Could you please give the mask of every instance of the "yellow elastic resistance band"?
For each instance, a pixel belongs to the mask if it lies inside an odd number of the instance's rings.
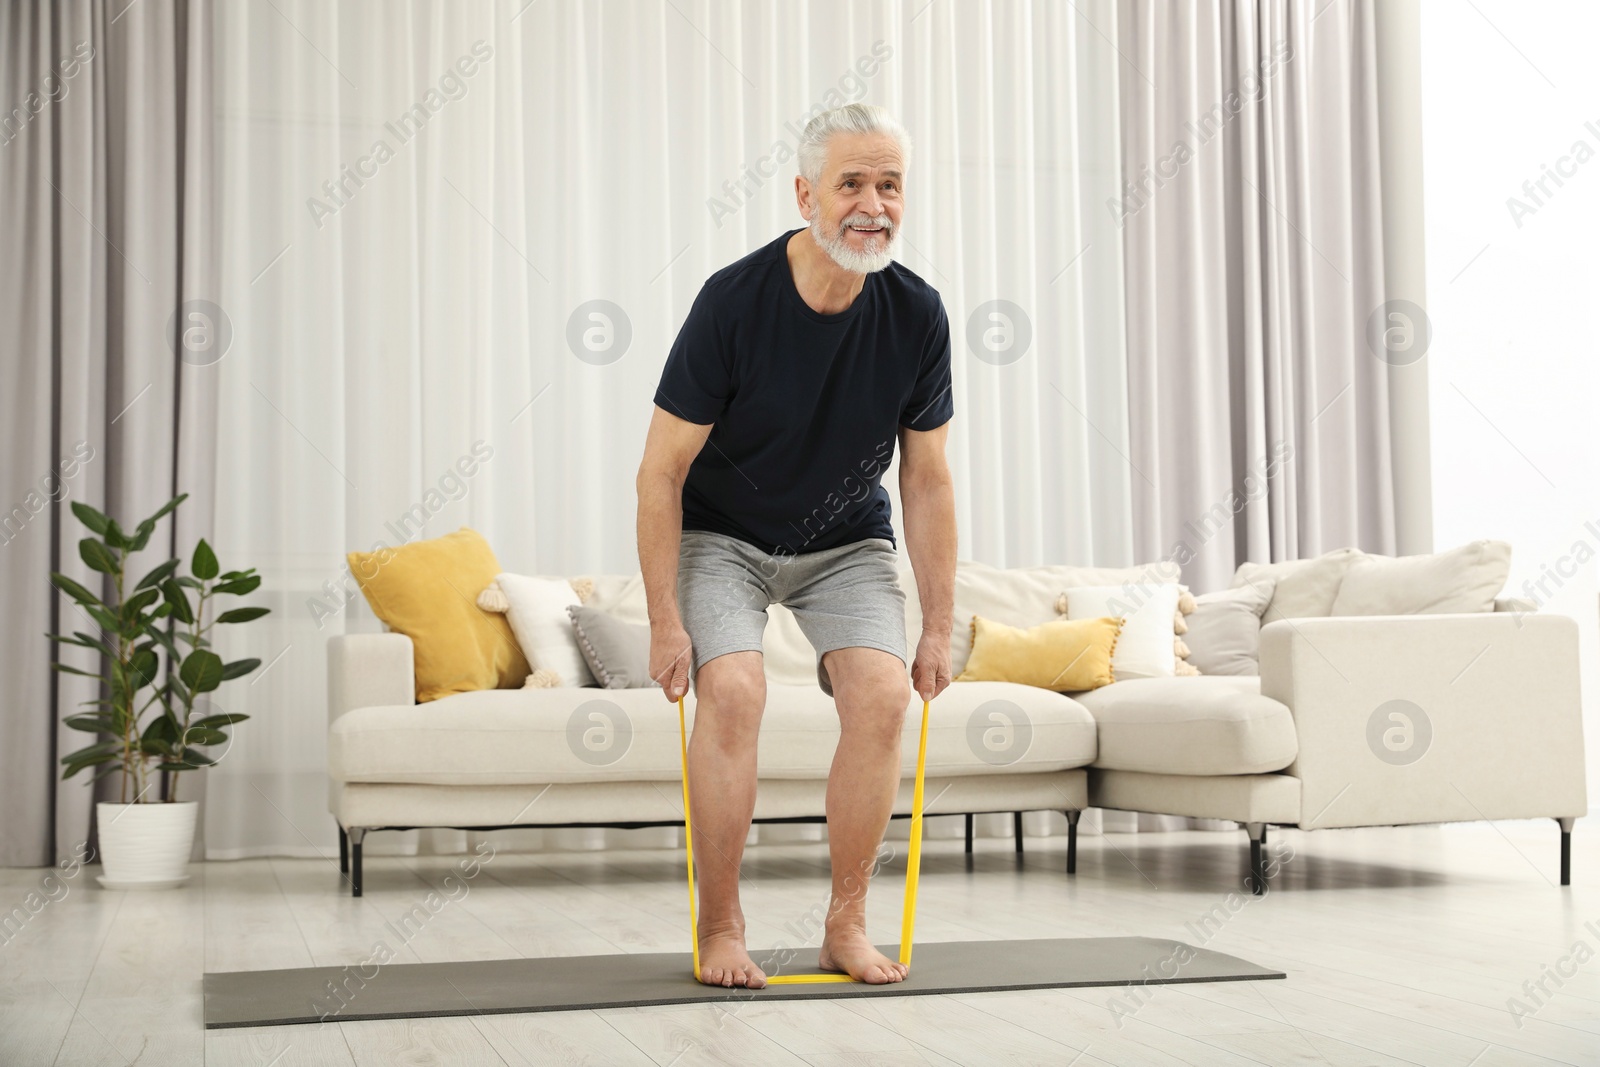
[[[929,717],[929,701],[923,703],[921,728],[915,777],[899,961],[907,966],[911,961],[917,890],[920,865],[926,755]],[[683,696],[678,701],[687,865],[694,977],[699,980],[701,972],[698,949],[698,938],[687,759],[687,736]],[[768,984],[800,984],[860,981],[847,974],[816,973],[809,974],[775,975],[767,979]]]

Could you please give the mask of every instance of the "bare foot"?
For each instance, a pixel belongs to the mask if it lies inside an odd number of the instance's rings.
[[[828,971],[842,971],[863,982],[874,984],[882,984],[903,981],[909,971],[909,966],[890,959],[878,951],[861,927],[841,927],[827,931],[819,956],[819,968]]]
[[[730,987],[762,988],[767,984],[766,975],[756,966],[747,952],[742,931],[711,928],[700,932],[700,980],[703,984]]]

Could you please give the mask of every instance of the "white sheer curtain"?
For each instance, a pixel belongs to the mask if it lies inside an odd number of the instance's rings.
[[[1132,559],[1120,239],[1106,205],[1118,189],[1117,58],[1111,2],[572,3],[331,4],[278,0],[218,5],[216,66],[223,308],[234,334],[219,368],[217,546],[229,565],[260,567],[272,616],[227,636],[268,663],[229,705],[252,716],[207,784],[207,855],[306,854],[335,842],[325,803],[325,641],[332,634],[376,625],[343,568],[346,551],[474,526],[511,571],[572,574],[636,571],[633,480],[664,354],[705,276],[802,221],[794,207],[792,146],[811,109],[863,98],[892,108],[914,136],[902,261],[941,290],[953,324],[957,414],[951,438],[963,556],[1005,566],[1064,561],[1126,566]],[[633,832],[526,832],[527,845],[601,845]],[[451,833],[378,837],[373,848],[452,848]],[[568,338],[589,327],[612,333],[603,357]],[[973,351],[973,318],[1000,345]],[[468,478],[456,466],[476,449],[480,462]]]

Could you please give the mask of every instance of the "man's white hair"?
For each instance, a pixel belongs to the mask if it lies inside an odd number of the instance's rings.
[[[897,120],[884,108],[876,104],[851,103],[841,107],[822,112],[811,119],[804,129],[798,148],[799,173],[813,186],[819,183],[826,160],[828,143],[834,135],[841,133],[865,134],[886,133],[894,137],[899,144],[903,166],[908,167],[912,145],[909,135]]]

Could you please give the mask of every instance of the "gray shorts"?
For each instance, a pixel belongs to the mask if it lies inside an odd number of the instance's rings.
[[[871,538],[815,552],[774,556],[741,539],[711,531],[683,530],[679,547],[678,608],[692,644],[691,681],[701,665],[718,656],[737,651],[761,651],[769,603],[781,603],[790,609],[816,653],[818,685],[831,697],[834,691],[821,659],[825,653],[843,647],[870,647],[889,652],[907,663],[905,624],[905,594],[899,584],[894,543],[884,538]]]

